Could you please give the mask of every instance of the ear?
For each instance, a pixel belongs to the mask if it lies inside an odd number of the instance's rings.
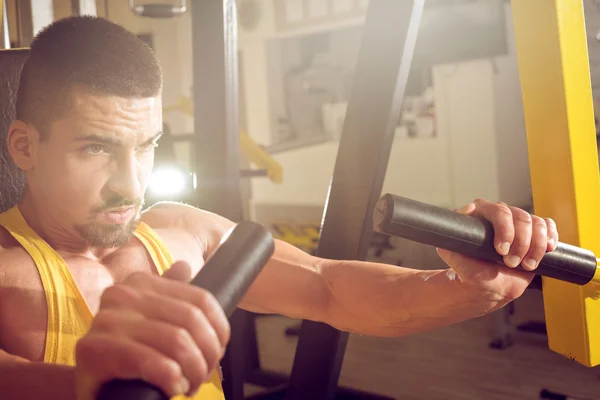
[[[34,144],[39,140],[39,135],[36,129],[31,125],[19,120],[14,120],[9,127],[7,135],[7,144],[8,150],[15,163],[21,170],[25,171],[33,168],[35,161],[35,148]]]

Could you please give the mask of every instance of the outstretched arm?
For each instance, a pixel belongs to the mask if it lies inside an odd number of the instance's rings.
[[[239,307],[255,312],[279,314],[291,317],[324,322],[341,330],[376,336],[403,336],[452,324],[483,315],[499,308],[521,295],[533,277],[532,273],[513,269],[520,264],[530,271],[537,266],[525,263],[531,259],[539,261],[546,251],[553,250],[559,238],[552,221],[529,215],[525,211],[499,203],[477,200],[462,209],[462,213],[476,215],[488,219],[494,226],[497,251],[504,256],[508,268],[475,260],[453,253],[439,251],[442,257],[451,268],[444,270],[418,270],[370,262],[328,260],[311,256],[284,242],[277,241],[274,255],[245,296]],[[204,246],[207,256],[216,249],[221,237],[233,224],[225,218],[189,207],[188,225]]]

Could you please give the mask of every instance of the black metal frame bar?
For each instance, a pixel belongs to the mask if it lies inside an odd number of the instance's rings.
[[[348,107],[324,217],[317,255],[328,259],[349,260],[365,260],[373,229],[372,216],[376,203],[381,194],[395,129],[398,123],[425,0],[372,0],[368,10],[355,75],[355,83]],[[348,335],[322,323],[303,321],[290,381],[290,386],[286,400],[328,400],[336,398],[336,391]]]
[[[238,104],[238,51],[237,12],[235,0],[190,1],[190,9],[192,20],[192,29],[194,122],[195,142],[194,162],[198,185],[195,202],[200,208],[211,211],[237,222],[241,220],[243,211],[240,187]],[[247,314],[242,310],[238,310],[230,320],[231,328],[231,338],[222,364],[224,378],[223,387],[227,400],[243,400],[244,366],[243,358],[246,345],[244,329],[247,324]]]
[[[355,87],[349,105],[323,221],[318,256],[333,259],[365,259],[372,233],[372,212],[381,193],[393,138],[394,128],[398,122],[423,7],[424,0],[372,0],[368,11],[355,78]],[[238,128],[237,21],[235,0],[198,1],[191,3],[195,131],[195,172],[198,178],[196,205],[236,221],[242,218],[240,185]],[[303,321],[286,399],[332,399],[342,391],[346,398],[375,397],[349,390],[336,391],[348,335],[323,324]],[[248,352],[243,331],[252,330],[246,313],[239,309],[232,321],[232,337],[223,363],[225,394],[228,400],[243,400],[243,382],[251,376],[260,381],[258,353]],[[277,388],[270,398],[284,398],[286,389]],[[283,378],[272,376],[267,379],[271,385]]]
[[[197,202],[200,207],[236,221],[240,220],[242,208],[240,188],[239,156],[238,96],[237,17],[236,2],[232,0],[191,1],[193,69],[194,86],[193,90],[194,108],[195,155],[194,160],[198,183]]]

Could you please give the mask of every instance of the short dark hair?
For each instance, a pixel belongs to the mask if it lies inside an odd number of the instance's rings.
[[[71,91],[76,88],[81,88],[93,94],[106,95],[113,95],[125,98],[145,98],[157,96],[161,93],[163,81],[161,69],[152,49],[140,39],[124,28],[103,18],[88,16],[77,16],[58,20],[45,27],[34,39],[30,47],[30,53],[22,69],[16,103],[16,118],[36,126],[42,136],[47,135],[45,131],[53,121],[63,116],[71,106]]]

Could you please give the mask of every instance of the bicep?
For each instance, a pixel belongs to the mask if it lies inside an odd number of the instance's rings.
[[[312,256],[289,244],[279,240],[275,240],[275,249],[274,254],[251,286],[239,305],[242,308],[252,312],[284,315],[293,318],[298,318],[322,321],[328,308],[329,295],[330,291],[321,273],[320,264],[322,260]],[[194,234],[203,247],[204,259],[207,260],[218,248],[224,235],[233,227],[235,223],[219,215],[180,204],[177,208],[187,231]]]
[[[253,312],[285,315],[292,318],[307,319],[317,321],[323,321],[325,312],[328,308],[329,294],[328,286],[322,276],[320,265],[321,260],[308,254],[289,244],[279,240],[275,240],[275,250],[272,257],[254,282],[241,302],[240,307]]]
[[[198,258],[199,251],[202,260],[206,260],[217,249],[222,237],[235,224],[224,217],[184,204],[169,202],[162,202],[154,205],[143,213],[143,221],[156,230],[163,229],[171,234],[168,244],[171,251],[179,249],[189,249],[193,251],[179,251],[191,258],[184,255],[183,259]]]

